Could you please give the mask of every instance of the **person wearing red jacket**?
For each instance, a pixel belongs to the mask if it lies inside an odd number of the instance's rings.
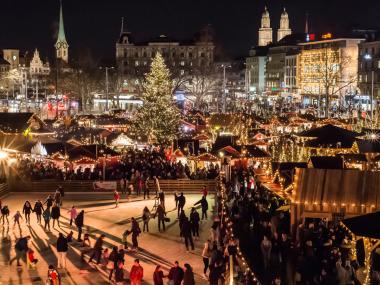
[[[120,195],[116,189],[114,192],[115,207],[116,209],[118,206],[118,204],[120,199]]]
[[[139,263],[139,259],[135,259],[134,264],[131,269],[130,273],[130,277],[131,285],[140,285],[143,278],[143,268]]]

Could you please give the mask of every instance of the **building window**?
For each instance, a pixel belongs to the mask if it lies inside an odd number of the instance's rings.
[[[139,66],[139,61],[135,61],[135,66]]]
[[[192,52],[189,52],[189,58],[192,58],[193,56]]]
[[[182,60],[180,63],[181,66],[184,66],[185,64],[184,60],[183,62]]]
[[[378,61],[378,69],[380,69],[380,61]]]
[[[180,70],[180,75],[184,75],[184,73],[185,73],[183,69]]]
[[[147,57],[147,53],[145,51],[143,54],[143,57]]]
[[[183,52],[180,54],[181,58],[185,58],[183,57],[185,56]]]

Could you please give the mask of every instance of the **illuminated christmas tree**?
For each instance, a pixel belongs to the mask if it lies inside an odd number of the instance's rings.
[[[142,99],[143,101],[143,106],[138,111],[133,125],[136,132],[138,133],[148,135],[148,142],[168,142],[174,139],[178,131],[180,116],[178,108],[176,107],[172,97],[172,82],[170,78],[170,71],[166,66],[163,57],[158,52],[152,62],[150,72],[145,75],[145,81],[143,85],[144,90]]]

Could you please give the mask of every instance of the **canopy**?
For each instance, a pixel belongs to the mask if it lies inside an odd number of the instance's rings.
[[[111,146],[120,147],[122,147],[133,146],[134,144],[133,140],[123,133],[122,132],[116,139],[111,142]]]
[[[360,134],[356,132],[350,131],[346,129],[342,128],[329,124],[328,124],[321,127],[315,128],[308,130],[302,132],[298,134],[298,136],[303,137],[326,139],[330,139],[329,138],[333,139],[338,140],[341,138],[347,139],[349,138],[353,139],[359,136],[360,136]]]
[[[38,141],[31,149],[31,154],[39,155],[43,156],[47,156],[47,151],[45,147],[44,147],[40,141]]]
[[[375,213],[371,213],[346,219],[345,218],[342,222],[351,232],[357,236],[371,238],[376,239],[380,239],[380,212],[373,212]]]
[[[209,153],[206,153],[202,154],[197,157],[196,158],[197,161],[202,161],[215,162],[220,160],[219,158]]]

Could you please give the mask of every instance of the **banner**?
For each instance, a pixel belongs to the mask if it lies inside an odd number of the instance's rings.
[[[94,191],[112,191],[117,190],[117,182],[115,181],[97,181],[99,182],[94,182],[93,185]]]

